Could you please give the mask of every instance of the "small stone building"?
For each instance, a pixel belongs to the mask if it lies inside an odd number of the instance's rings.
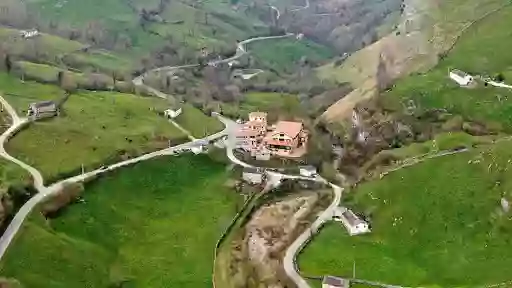
[[[349,288],[350,285],[349,280],[333,276],[325,276],[323,279],[322,284],[322,288]]]
[[[42,102],[31,103],[28,108],[27,113],[27,117],[28,117],[33,120],[50,117],[56,116],[59,113],[58,106],[54,101],[40,101]]]

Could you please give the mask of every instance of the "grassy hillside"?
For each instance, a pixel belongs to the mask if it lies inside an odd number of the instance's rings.
[[[83,203],[78,203],[69,207],[56,218],[46,222],[37,214],[24,224],[21,232],[0,263],[1,276],[16,278],[26,287],[53,287],[57,288],[96,287],[211,287],[211,274],[213,270],[213,256],[215,244],[234,214],[238,195],[224,186],[227,176],[223,165],[212,161],[206,156],[186,156],[159,158],[121,170],[87,185]]]
[[[0,161],[0,195],[4,194],[7,190],[10,185],[15,185],[24,183],[30,179],[30,175],[23,169],[17,165],[13,163],[2,158]]]
[[[65,91],[56,86],[42,84],[29,81],[22,81],[5,73],[0,73],[0,91],[5,99],[13,106],[19,115],[25,115],[28,107],[30,103],[46,100],[54,100],[56,101],[64,97]],[[44,73],[47,73],[46,68]]]
[[[436,64],[440,56],[453,45],[456,40],[471,24],[507,4],[509,2],[502,0],[489,0],[481,1],[471,0],[443,1],[438,3],[412,0],[408,0],[406,4],[406,13],[408,21],[403,17],[403,23],[396,32],[353,54],[341,65],[337,66],[333,63],[319,69],[319,77],[338,80],[338,82],[349,81],[355,89],[354,91],[333,105],[324,113],[323,117],[331,121],[335,121],[346,117],[357,102],[371,97],[376,94],[377,81],[376,77],[378,64],[382,61],[388,80],[401,77],[415,71],[431,67]],[[474,27],[470,27],[466,33],[470,34]]]
[[[186,137],[163,117],[156,113],[167,108],[166,102],[155,98],[138,97],[134,95],[106,92],[81,92],[71,96],[64,105],[61,116],[45,121],[35,122],[12,138],[7,145],[7,150],[14,155],[38,168],[44,176],[52,178],[61,173],[65,173],[79,169],[82,164],[88,169],[101,165],[125,153],[133,155],[168,147],[168,140],[179,142],[186,141]]]
[[[398,106],[402,103],[406,103],[412,100],[420,112],[429,109],[445,109],[452,113],[461,115],[465,118],[481,122],[489,122],[497,124],[508,131],[512,130],[512,120],[510,112],[512,108],[512,91],[505,88],[486,87],[483,83],[478,83],[477,87],[469,89],[460,88],[457,84],[448,78],[448,70],[456,68],[461,69],[475,75],[487,75],[493,77],[500,73],[506,78],[505,82],[512,83],[512,58],[507,52],[512,42],[507,31],[495,28],[511,25],[512,7],[508,7],[500,12],[496,13],[478,25],[467,30],[450,54],[433,70],[425,74],[408,77],[396,83],[396,87],[390,92],[385,95],[386,99]]]
[[[296,95],[281,93],[253,92],[249,92],[244,95],[243,99],[239,105],[231,104],[222,104],[222,110],[224,114],[234,117],[247,117],[248,113],[256,111],[263,111],[269,113],[270,118],[297,116],[303,115],[304,112],[299,100]]]
[[[298,260],[302,272],[308,275],[334,274],[348,276],[352,275],[353,263],[356,262],[357,278],[408,286],[478,287],[510,281],[512,256],[509,247],[512,241],[512,225],[509,213],[501,207],[500,201],[502,197],[510,201],[512,197],[510,176],[512,155],[510,142],[502,142],[489,148],[427,161],[412,167],[395,172],[381,179],[360,185],[344,199],[345,205],[353,207],[358,211],[370,216],[373,230],[371,234],[353,237],[348,236],[342,224],[336,223],[326,226],[300,256]]]
[[[164,44],[172,38],[171,42],[178,42],[192,48],[198,49],[204,46],[225,47],[226,41],[233,41],[239,38],[245,38],[249,34],[258,32],[265,25],[254,17],[245,14],[241,11],[233,11],[227,1],[223,2],[218,0],[201,3],[186,0],[180,1],[154,1],[134,0],[128,1],[116,0],[102,1],[96,0],[85,2],[77,0],[69,0],[65,2],[54,0],[30,0],[28,6],[30,10],[39,11],[42,21],[48,23],[54,19],[59,19],[59,25],[77,28],[84,28],[94,22],[94,29],[101,30],[103,34],[97,33],[98,39],[104,40],[106,35],[116,35],[129,39],[130,46],[126,52],[140,56]],[[149,11],[158,11],[158,18],[148,22],[144,29],[140,24],[142,10]]]
[[[174,120],[192,134],[195,138],[201,138],[223,130],[225,126],[216,118],[207,116],[199,110],[188,104],[185,104],[182,108],[183,113]]]

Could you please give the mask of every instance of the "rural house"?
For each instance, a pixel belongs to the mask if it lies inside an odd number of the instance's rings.
[[[348,282],[350,281],[342,278],[331,276],[324,276],[322,283],[322,288],[349,288],[350,283]]]
[[[172,119],[176,118],[177,117],[182,114],[182,109],[180,108],[175,110],[171,109],[168,109],[164,111],[165,118],[166,117]]]
[[[43,118],[56,116],[59,113],[57,104],[53,101],[43,101],[41,102],[31,103],[28,108],[27,115],[30,119],[35,120]]]
[[[299,172],[301,176],[308,177],[316,177],[317,175],[317,171],[315,167],[310,165],[305,165],[307,166],[300,166],[299,168]]]
[[[34,29],[30,30],[24,30],[20,31],[20,35],[24,38],[26,39],[35,37],[41,34],[40,33],[38,30]]]
[[[363,234],[370,232],[369,225],[363,220],[362,220],[354,213],[351,210],[344,207],[339,207],[335,211],[333,217],[334,221],[341,221],[351,236]]]
[[[265,174],[263,170],[256,168],[244,168],[242,175],[242,179],[247,182],[254,185],[255,184],[261,184],[264,182],[265,178]]]
[[[242,124],[236,134],[236,147],[241,148],[251,153],[252,156],[259,155],[263,156],[260,158],[268,159],[269,155],[274,155],[284,157],[300,157],[306,153],[306,145],[308,134],[302,122],[283,121],[279,121],[276,125],[268,126],[267,119],[267,114],[263,112],[253,112],[249,114],[249,121]]]
[[[304,129],[303,123],[299,122],[283,121],[279,121],[276,125],[274,131],[269,132],[265,137],[263,141],[266,148],[276,155],[288,157],[301,157],[305,152],[305,145],[307,141],[307,133]]]
[[[451,70],[449,74],[449,77],[461,86],[467,86],[471,84],[474,80],[472,76],[460,70],[454,69],[456,70]]]

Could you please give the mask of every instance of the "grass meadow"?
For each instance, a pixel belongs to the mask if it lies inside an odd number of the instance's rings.
[[[64,105],[60,116],[45,120],[32,123],[25,129],[20,132],[7,143],[6,148],[11,154],[39,169],[45,178],[54,179],[60,174],[78,171],[83,163],[87,170],[107,163],[111,158],[124,154],[136,155],[168,147],[168,141],[187,142],[186,136],[158,113],[167,107],[165,101],[155,98],[110,92],[81,92],[71,95]]]
[[[47,221],[41,216],[34,213],[24,226],[0,263],[0,275],[17,279],[26,287],[80,288],[85,287],[184,287],[196,288],[213,286],[211,280],[215,243],[236,212],[236,203],[242,199],[224,185],[229,175],[222,164],[213,161],[207,156],[182,155],[159,158],[121,169],[86,185],[86,191],[83,196],[85,202],[75,204],[67,208],[56,218]]]
[[[512,253],[508,248],[512,243],[512,229],[511,214],[501,208],[501,198],[512,199],[511,186],[512,164],[511,142],[505,141],[489,147],[475,149],[470,152],[430,160],[390,174],[382,179],[361,184],[345,196],[344,204],[370,217],[372,228],[371,234],[350,237],[340,223],[333,223],[325,226],[298,258],[300,269],[305,275],[338,275],[348,277],[352,275],[353,263],[356,262],[356,278],[414,287],[479,287],[509,281],[512,270]]]

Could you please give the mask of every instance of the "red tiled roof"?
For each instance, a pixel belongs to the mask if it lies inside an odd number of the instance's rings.
[[[272,134],[283,133],[287,135],[287,136],[291,138],[295,138],[299,133],[302,129],[303,125],[301,122],[283,121],[279,121],[276,125],[275,129]]]
[[[281,141],[275,140],[271,138],[265,138],[264,141],[267,145],[274,145],[285,146],[292,147],[292,145],[291,143],[287,143],[283,141]]]

